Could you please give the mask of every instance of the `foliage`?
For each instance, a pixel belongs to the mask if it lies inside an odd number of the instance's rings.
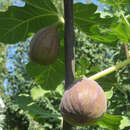
[[[106,18],[102,18],[100,17],[100,13],[96,13],[97,7],[96,5],[92,4],[88,4],[76,3],[74,6],[74,14],[75,12],[74,18],[75,22],[79,29],[80,29],[88,35],[89,37],[98,41],[109,43],[110,42],[116,42],[118,39],[117,38],[109,29],[111,25],[114,20],[115,19],[108,16]]]
[[[29,125],[29,120],[27,116],[26,114],[25,116],[25,113],[19,109],[17,105],[14,104],[14,100],[11,99],[10,96],[5,96],[7,97],[4,97],[5,102],[6,101],[5,105],[6,105],[4,112],[5,118],[4,122],[3,127],[4,130],[21,129],[27,129]]]
[[[76,68],[77,78],[81,77],[80,76],[86,74],[84,75],[88,76],[100,71],[100,70],[110,66],[113,64],[114,64],[113,57],[110,55],[114,55],[116,51],[116,53],[120,54],[120,46],[118,47],[109,47],[109,48],[105,45],[97,43],[89,39],[82,33],[78,31],[76,31],[76,37],[77,41],[76,48],[76,62],[77,66]],[[41,87],[40,89],[34,82],[33,85],[38,87],[31,89],[31,95],[37,102],[46,112],[46,113],[49,112],[49,108],[50,109],[50,113],[59,113],[59,105],[61,97],[63,93],[63,86],[59,87],[59,89],[53,90],[53,92],[45,90],[44,91]],[[119,104],[119,103],[123,106],[128,102],[122,93],[118,89],[118,93],[117,94],[117,89],[108,90],[113,87],[113,84],[115,84],[115,88],[117,84],[116,77],[114,80],[113,76],[116,74],[113,74],[109,77],[102,78],[104,79],[100,81],[100,82],[104,88],[105,91],[110,93],[112,90],[112,94],[114,91],[114,96],[113,94],[111,95],[112,99],[109,98],[110,101],[108,102],[115,101],[115,106],[114,104],[110,104],[109,107],[109,113],[114,114],[122,114],[118,112],[121,112],[126,111],[125,107],[122,108],[125,110],[118,110],[117,103]],[[55,121],[51,119],[43,119],[46,117],[44,116],[45,117],[41,119],[44,120],[49,123],[44,123],[44,128],[48,128],[52,129],[60,128],[57,126],[56,128],[57,121]],[[28,52],[27,51],[27,47],[25,43],[21,44],[23,43],[17,45],[21,47],[19,47],[15,50],[20,50],[16,52],[18,53],[23,53]],[[26,105],[22,104],[25,102],[18,101],[18,103],[24,111],[25,109],[26,111],[26,107],[22,107]],[[23,64],[20,63],[21,60],[17,60],[15,63],[16,66],[16,63],[20,64],[22,68]],[[11,82],[13,86],[14,83],[15,85],[15,86],[19,83],[20,83],[21,80],[19,80],[19,82]],[[30,106],[29,108],[32,110],[36,110],[30,107],[32,102],[33,101],[29,102]],[[84,60],[82,61],[88,61],[85,65],[82,63],[85,63],[80,61]],[[25,79],[25,72],[26,71],[20,71],[24,73],[23,75]],[[25,87],[27,83],[26,82],[25,83],[26,79],[23,83]],[[40,97],[39,92],[44,93],[44,95],[40,94],[42,95]],[[17,80],[18,80],[19,73],[16,73],[17,77],[18,77]],[[51,122],[53,122],[54,126],[50,125]],[[81,68],[86,71],[78,71],[81,70],[80,67]],[[24,98],[20,100],[26,101],[25,98]],[[16,58],[20,58],[22,56],[20,55]],[[22,50],[25,48],[26,51],[25,52]],[[38,121],[38,118],[34,118],[34,119]],[[23,89],[24,91],[21,91],[24,92],[25,90],[24,90],[23,86],[21,89]],[[16,72],[18,68],[19,67],[16,67]],[[124,105],[121,103],[124,102]],[[17,56],[15,52],[14,54]],[[28,89],[26,88],[26,92]],[[120,56],[117,57],[120,58]],[[17,88],[18,90],[20,89],[18,88]],[[125,99],[126,103],[124,101]],[[34,111],[33,115],[35,113]],[[92,127],[89,128],[92,129]],[[43,99],[42,97],[43,95]]]
[[[29,35],[30,33],[34,33],[38,31],[39,29],[49,25],[54,24],[58,22],[60,18],[58,14],[57,10],[50,0],[48,0],[43,2],[37,1],[39,2],[35,2],[35,0],[28,1],[24,0],[27,4],[25,6],[20,8],[15,6],[11,6],[6,13],[1,12],[0,15],[1,19],[0,20],[0,27],[3,28],[0,32],[1,36],[1,41],[7,43],[15,43],[19,41],[25,40]],[[114,42],[118,40],[119,39],[124,42],[128,43],[129,41],[129,35],[130,29],[129,25],[127,21],[127,18],[123,17],[125,15],[121,15],[122,17],[123,18],[119,18],[115,15],[112,17],[108,16],[105,18],[100,17],[100,13],[96,13],[97,7],[96,5],[92,4],[88,4],[76,3],[74,6],[74,14],[75,24],[90,37],[93,39],[103,42]],[[4,26],[7,21],[8,18],[8,31],[6,31],[7,26]],[[115,27],[116,24],[117,28],[112,28]],[[13,36],[17,35],[17,38]],[[27,12],[31,12],[32,13],[27,13]],[[22,35],[23,33],[24,31],[24,35]],[[123,33],[118,33],[121,32]]]
[[[13,0],[12,2],[12,0],[8,0],[4,1],[6,0],[1,0],[0,3],[0,11],[6,11],[8,8],[8,6],[12,5]]]
[[[34,33],[38,31],[40,29],[44,27],[54,23],[58,21],[57,12],[55,7],[51,2],[50,0],[41,1],[29,0],[31,1],[25,0],[26,4],[25,6],[20,8],[15,6],[10,6],[6,12],[5,13],[1,12],[0,13],[0,25],[3,25],[0,27],[1,29],[0,34],[1,36],[0,41],[6,43],[17,43],[15,42],[26,40],[27,36],[28,38],[29,33]],[[8,22],[8,23],[5,22],[9,21]],[[6,33],[3,32],[7,31],[6,32]],[[36,25],[38,26],[35,26]]]
[[[28,63],[26,67],[27,72],[29,75],[30,76],[35,78],[35,81],[45,89],[52,89],[52,90],[56,88],[64,79],[64,68],[63,70],[64,66],[64,56],[63,52],[64,52],[62,48],[61,47],[61,51],[60,55],[61,54],[59,58],[54,64],[46,66],[42,66],[38,64],[31,62]]]
[[[76,73],[77,77],[78,78],[83,75],[85,75],[88,77],[93,74],[101,71],[101,70],[109,67],[116,63],[118,61],[123,60],[126,58],[125,55],[125,51],[122,50],[122,46],[121,44],[117,44],[115,47],[111,46],[107,46],[103,44],[99,43],[101,44],[95,42],[90,39],[89,39],[82,33],[78,31],[76,31],[76,37],[78,41],[76,45],[76,66],[77,64],[76,71],[77,69]],[[128,89],[129,91],[129,82],[127,85],[122,82],[122,79],[125,78],[129,81],[128,78],[129,79],[127,75],[128,73],[127,67],[126,67],[122,70],[124,71],[113,73],[111,74],[98,80],[99,84],[102,86],[105,91],[106,95],[108,99],[108,109],[107,111],[109,114],[129,116],[128,112],[129,106],[129,100],[127,94]],[[114,128],[115,127],[120,127],[118,126],[122,124],[119,122],[123,120],[121,116],[118,116],[120,120],[119,121],[117,125],[114,125],[113,130]],[[104,125],[108,124],[105,126],[104,127],[107,128],[112,127],[112,125],[108,123],[104,123]],[[103,127],[103,125],[102,122],[103,120],[107,121],[106,120],[104,116],[101,120],[99,124]],[[110,118],[112,117],[108,115],[108,119],[112,120],[116,119],[116,117]],[[88,127],[88,129],[91,129],[96,127]],[[79,128],[77,129],[81,129],[83,128]],[[127,126],[129,124],[128,122]]]
[[[16,123],[16,119],[22,123],[21,119],[24,120],[25,126],[31,127],[32,124],[36,121],[43,126],[41,128],[50,129],[60,129],[62,121],[59,110],[60,101],[63,94],[64,76],[64,46],[61,47],[60,57],[55,64],[45,67],[39,65],[31,62],[28,63],[28,58],[27,53],[30,40],[29,39],[25,42],[21,42],[11,47],[9,45],[7,61],[9,62],[5,79],[6,83],[4,90],[6,92],[5,99],[9,103],[6,103],[6,122],[9,126],[8,129],[12,129],[11,122],[15,123],[20,126],[19,122]],[[111,0],[106,1],[98,0],[104,3],[110,5],[108,12],[97,11],[97,5],[92,4],[74,3],[74,10],[75,30],[76,38],[76,79],[85,75],[88,77],[126,58],[123,46],[130,41],[130,28],[129,24],[130,20],[128,14],[128,9],[127,11],[122,8],[130,5],[128,0],[115,1]],[[63,16],[62,3],[56,1],[58,6],[56,8],[51,0],[40,1],[30,0],[31,1],[23,0],[27,4],[23,7],[10,6],[7,12],[0,12],[0,41],[6,43],[15,43],[20,41],[24,41],[34,33],[38,31],[38,30],[51,24],[61,24],[59,20]],[[105,114],[102,119],[97,122],[94,126],[85,127],[84,129],[92,129],[96,128],[99,129],[106,128],[114,130],[119,129],[129,129],[130,127],[129,111],[130,105],[129,106],[130,99],[129,95],[130,91],[130,85],[128,74],[128,68],[124,66],[124,68],[98,80],[107,95],[108,101],[108,114]],[[63,30],[59,32],[62,40],[63,40]],[[8,119],[12,118],[13,116],[16,117],[13,121]],[[79,130],[84,128],[77,127]],[[116,11],[117,7],[120,10]],[[24,95],[18,95],[22,93]]]

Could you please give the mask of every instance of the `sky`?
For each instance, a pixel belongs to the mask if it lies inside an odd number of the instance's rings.
[[[19,6],[24,6],[26,4],[21,0],[12,0],[14,1],[14,5]],[[101,6],[100,2],[97,1],[99,0],[93,0],[94,4],[99,5],[97,6]],[[86,0],[78,0],[79,3],[80,2],[86,3]],[[78,1],[76,0],[74,0],[74,1]],[[89,1],[90,0],[88,0],[88,1]]]

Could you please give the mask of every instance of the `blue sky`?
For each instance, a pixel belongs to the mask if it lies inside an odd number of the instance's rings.
[[[25,5],[23,1],[21,0],[12,0],[14,1],[14,5],[19,6],[24,6]],[[98,0],[93,0],[94,3],[99,6],[102,6],[99,1],[98,3]],[[81,2],[86,3],[86,0],[78,0],[78,2]],[[76,0],[74,0],[74,1],[75,1]]]
[[[93,3],[97,5],[102,8],[103,8],[104,4],[102,4],[97,0],[93,0]],[[81,2],[86,3],[86,0],[78,0],[78,2]]]

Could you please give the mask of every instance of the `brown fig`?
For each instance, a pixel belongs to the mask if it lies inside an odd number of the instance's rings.
[[[60,105],[61,113],[64,119],[69,123],[73,125],[77,125],[82,126],[89,125],[93,123],[99,119],[100,119],[102,115],[106,112],[107,107],[107,103],[105,95],[103,90],[96,81],[90,80],[84,77],[80,80],[79,80],[74,84],[67,90],[65,92]]]
[[[47,65],[51,64],[56,61],[56,60],[58,57],[60,45],[59,40],[58,34],[56,26],[52,25],[53,26],[50,26],[46,28],[41,29],[40,31],[35,34],[31,41],[29,53],[30,59],[35,62],[42,65]]]

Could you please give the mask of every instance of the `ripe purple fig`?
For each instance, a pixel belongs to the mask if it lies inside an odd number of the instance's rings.
[[[101,118],[106,111],[107,107],[107,101],[103,90],[100,86],[96,81],[90,80],[84,77],[80,80],[79,80],[75,83],[68,89],[65,92],[60,105],[61,113],[64,119],[69,123],[73,125],[77,125],[82,126],[89,125]]]
[[[35,62],[42,65],[48,65],[54,63],[58,57],[59,53],[59,50],[60,46],[58,34],[56,26],[53,25],[42,29],[34,35],[34,36],[31,41],[29,53],[30,59]]]

